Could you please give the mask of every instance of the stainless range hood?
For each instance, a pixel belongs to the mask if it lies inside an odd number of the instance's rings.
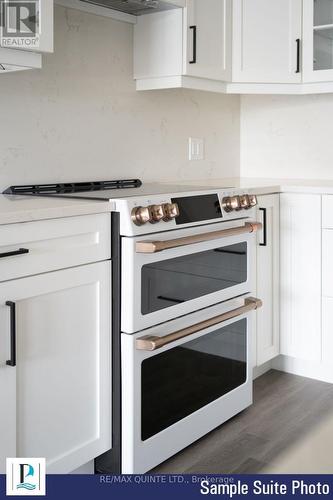
[[[185,6],[185,0],[80,0],[82,3],[91,4],[102,7],[107,8],[128,14],[136,16],[178,8]]]

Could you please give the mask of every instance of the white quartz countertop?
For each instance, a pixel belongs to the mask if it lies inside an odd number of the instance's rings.
[[[333,180],[291,179],[282,179],[246,178],[240,177],[242,178],[229,178],[197,180],[190,181],[187,179],[183,184],[196,186],[203,185],[210,187],[223,188],[234,187],[247,190],[251,193],[261,195],[261,194],[282,193],[284,192],[289,193],[301,193],[324,194],[333,194]]]
[[[0,195],[0,224],[7,224],[24,222],[47,219],[112,212],[115,208],[112,202],[92,200],[64,198],[23,196],[4,195]],[[247,178],[241,177],[237,178],[205,179],[177,181],[178,186],[182,184],[195,187],[202,186],[225,189],[229,187],[239,188],[254,194],[260,195],[285,192],[292,193],[301,193],[324,194],[333,195],[333,180],[289,179],[281,179]]]
[[[51,219],[67,217],[111,212],[114,208],[114,204],[109,202],[101,201],[78,199],[69,199],[46,197],[20,196],[13,195],[0,195],[0,224],[7,224],[25,222],[47,219]]]

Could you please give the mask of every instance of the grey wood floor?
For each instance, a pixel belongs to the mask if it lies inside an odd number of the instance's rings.
[[[283,451],[292,446],[305,435],[333,410],[333,385],[272,370],[254,381],[254,405],[230,420],[206,436],[156,468],[151,472],[156,473],[207,473],[258,473],[275,459]]]

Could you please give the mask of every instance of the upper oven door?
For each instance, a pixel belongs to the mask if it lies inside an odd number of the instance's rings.
[[[222,223],[165,233],[156,234],[152,237],[122,238],[122,332],[133,333],[189,313],[252,291],[253,283],[254,233],[259,225],[238,220],[230,223]]]

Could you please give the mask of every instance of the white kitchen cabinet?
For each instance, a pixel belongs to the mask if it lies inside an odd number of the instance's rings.
[[[184,54],[184,74],[191,76],[216,80],[226,80],[230,77],[231,51],[231,5],[229,0],[187,0],[187,5],[184,11],[184,34],[183,45],[185,49]]]
[[[16,6],[4,3],[3,8],[4,20],[3,37],[0,37],[0,46],[7,49],[15,49],[21,51],[30,51],[38,53],[46,53],[53,52],[54,14],[54,4],[53,0],[40,0],[37,2],[30,2],[31,8],[36,8],[36,19],[35,23],[31,25],[33,15],[26,21],[29,12],[25,13],[26,7],[18,5]]]
[[[322,314],[322,362],[330,367],[332,372],[332,365],[333,343],[333,298],[329,297],[323,297]],[[330,380],[330,383],[332,383],[332,374]]]
[[[186,9],[177,9],[145,16],[139,17],[134,28],[134,76],[138,83],[138,88],[152,88],[156,86],[172,86],[176,78],[186,77],[193,77],[220,81],[229,79],[230,75],[231,37],[231,0],[188,0]]]
[[[0,323],[2,326],[0,333],[0,390],[1,400],[0,423],[0,474],[4,474],[6,470],[6,457],[16,457],[16,414],[15,410],[16,400],[16,370],[12,367],[5,364],[9,357],[9,325],[5,318],[5,314],[4,308],[0,307]]]
[[[333,81],[333,0],[303,0],[303,80],[306,82],[322,82]]]
[[[3,470],[5,456],[17,456],[21,457],[40,456],[47,458],[47,473],[67,473],[84,464],[111,448],[111,378],[110,365],[111,347],[110,322],[111,296],[111,263],[106,261],[60,271],[52,272],[0,283],[0,319],[2,342],[10,344],[10,330],[9,319],[14,310],[5,303],[9,301],[16,304],[16,366],[3,365],[5,358],[9,358],[8,347],[1,352],[0,385],[3,404],[0,418],[1,466]]]
[[[144,90],[179,86],[232,93],[235,84],[248,83],[259,83],[286,84],[301,83],[302,0],[187,0],[187,8],[140,17],[134,29],[134,76],[137,81],[137,89]]]
[[[322,259],[321,228],[321,196],[309,194],[280,194],[280,249],[281,253],[280,266],[280,276],[281,286],[280,298],[281,302],[280,333],[280,346],[281,354],[301,359],[316,361],[321,361],[321,345],[322,341],[321,324],[321,263]]]
[[[0,282],[35,274],[45,273],[52,271],[111,259],[110,213],[74,217],[37,221],[14,224],[0,225],[0,257],[7,253],[7,257],[0,259]]]
[[[263,306],[257,312],[257,367],[279,355],[280,350],[279,341],[279,317],[280,313],[279,306],[279,235],[280,231],[279,222],[279,194],[273,194],[258,197],[258,202],[257,219],[261,221],[263,225],[263,230],[258,232],[257,251],[257,289],[256,294],[263,302]]]
[[[233,61],[232,82],[283,83],[301,83],[301,61],[300,57],[302,30],[302,0],[233,0],[233,34],[232,41]]]
[[[33,69],[40,69],[42,65],[42,55],[30,52],[26,52],[19,50],[15,50],[3,48],[0,47],[0,75],[12,72]]]

